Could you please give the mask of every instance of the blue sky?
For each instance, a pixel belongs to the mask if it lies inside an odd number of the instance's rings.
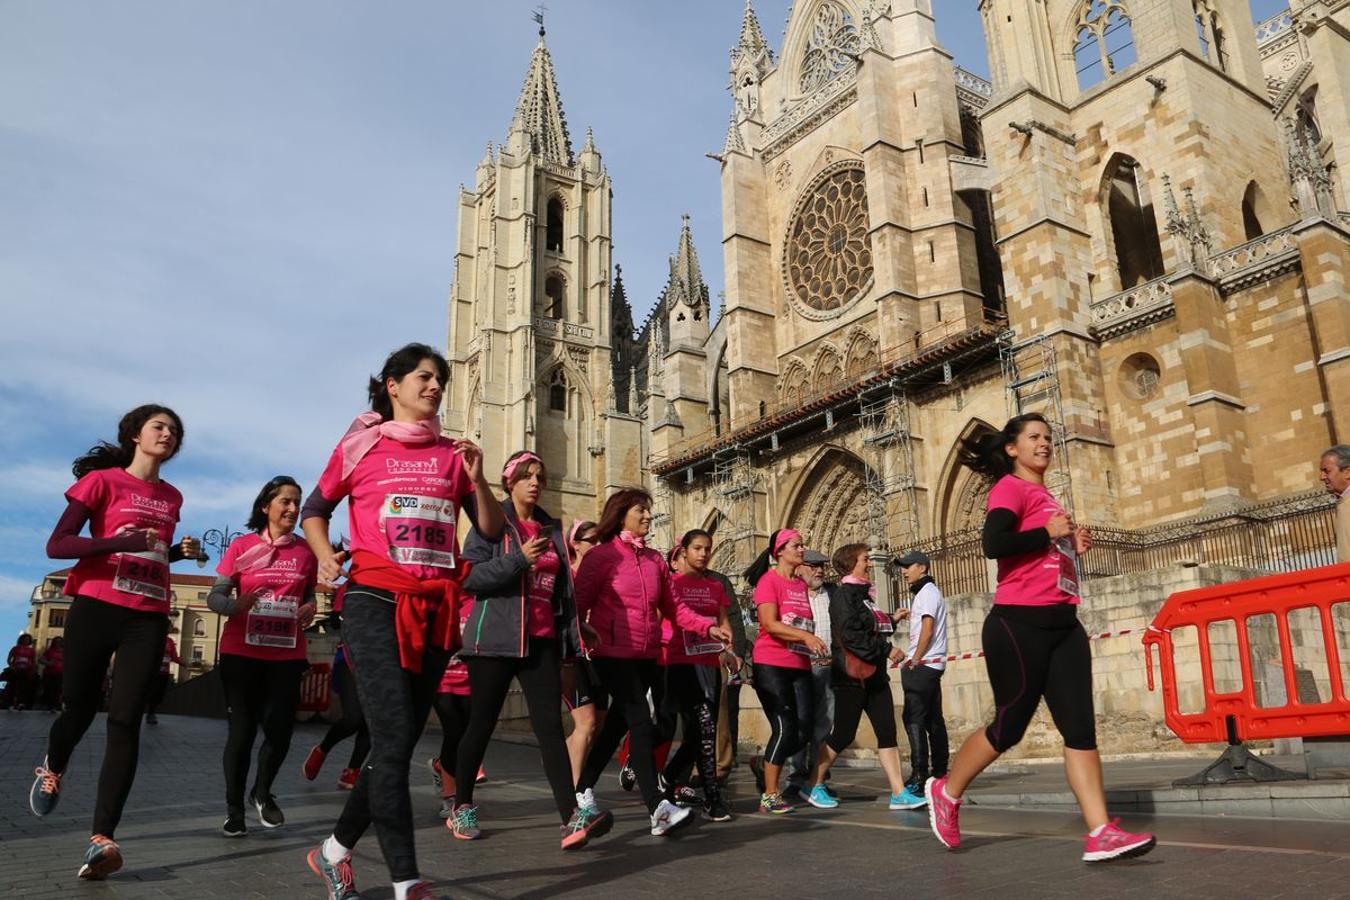
[[[362,401],[365,379],[389,350],[411,339],[444,346],[458,184],[470,180],[487,141],[503,141],[536,35],[527,0],[377,4],[348,0],[120,2],[0,0],[0,412],[0,644],[22,629],[32,586],[51,568],[42,547],[63,504],[71,460],[99,438],[112,438],[121,412],[142,402],[167,402],[186,420],[185,449],[164,473],[185,493],[183,533],[241,525],[258,484],[281,472],[311,485],[333,444]],[[604,0],[556,0],[548,14],[548,38],[575,147],[590,124],[614,183],[615,256],[639,318],[662,288],[683,213],[689,213],[712,295],[721,291],[719,168],[703,154],[720,148],[730,110],[727,52],[739,33],[742,0],[687,0],[678,4]],[[938,0],[939,36],[964,67],[987,72],[976,0]],[[768,40],[779,44],[790,0],[755,0]],[[1284,3],[1253,0],[1257,18],[1274,14]]]

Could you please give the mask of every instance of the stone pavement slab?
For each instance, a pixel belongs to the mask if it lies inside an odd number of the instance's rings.
[[[787,817],[754,814],[753,785],[745,773],[733,778],[735,821],[723,825],[701,821],[667,839],[652,838],[638,798],[619,789],[612,771],[601,784],[600,799],[617,814],[614,832],[577,853],[558,850],[557,820],[534,748],[496,741],[487,758],[489,781],[476,789],[486,836],[479,842],[455,842],[435,815],[438,799],[423,768],[412,772],[422,870],[453,898],[595,897],[600,891],[621,898],[783,898],[814,897],[1063,898],[1088,896],[1218,898],[1350,898],[1350,824],[1331,822],[1128,816],[1126,827],[1158,829],[1162,844],[1147,858],[1091,868],[1080,862],[1082,826],[1076,815],[1035,809],[968,808],[962,816],[966,842],[960,852],[945,852],[930,835],[924,813],[891,813],[875,801],[883,787],[878,772],[851,768],[835,774],[844,801],[836,811],[803,809]],[[81,883],[74,876],[85,844],[104,732],[100,716],[73,758],[59,809],[42,821],[28,813],[26,795],[51,719],[44,713],[0,713],[0,898],[322,898],[323,888],[305,866],[303,853],[327,835],[345,796],[333,788],[346,745],[340,746],[316,783],[302,780],[299,762],[321,730],[301,725],[276,788],[288,825],[266,832],[251,819],[247,838],[228,841],[217,832],[224,817],[220,760],[224,722],[167,716],[144,729],[141,767],[118,838],[126,856],[126,869],[105,883]],[[355,866],[363,895],[378,900],[392,896],[372,833],[356,850]],[[434,754],[438,736],[428,735],[419,747],[419,760]]]

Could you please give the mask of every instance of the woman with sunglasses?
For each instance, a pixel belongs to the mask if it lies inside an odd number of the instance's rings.
[[[313,620],[316,608],[317,561],[309,546],[295,536],[302,494],[299,484],[289,476],[277,476],[263,486],[253,504],[247,525],[251,532],[231,542],[216,570],[219,576],[206,601],[212,610],[228,618],[221,636],[219,668],[229,710],[228,735],[223,754],[227,816],[221,832],[227,837],[243,837],[248,832],[244,819],[245,786],[255,737],[260,726],[264,737],[258,752],[254,783],[247,797],[263,828],[277,828],[286,821],[270,789],[289,749],[303,673],[307,667],[304,630]]]
[[[563,699],[571,714],[573,729],[566,741],[574,781],[579,780],[586,757],[603,722],[608,705],[608,696],[595,673],[583,635],[581,652],[576,659],[563,662]],[[596,544],[596,523],[589,520],[576,520],[569,531],[565,544],[569,559],[570,568],[574,576],[584,557]],[[592,790],[578,795],[578,806],[596,806]]]

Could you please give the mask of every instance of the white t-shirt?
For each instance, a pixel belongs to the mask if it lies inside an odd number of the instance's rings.
[[[932,617],[933,622],[932,638],[924,658],[947,655],[947,613],[943,595],[935,583],[930,582],[922,587],[913,599],[909,620],[910,625],[907,658],[912,658],[918,647],[924,616]],[[939,661],[924,664],[939,671],[945,670],[946,661]]]

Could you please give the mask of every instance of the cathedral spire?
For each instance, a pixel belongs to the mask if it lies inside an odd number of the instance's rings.
[[[733,63],[739,60],[742,56],[753,61],[758,59],[762,53],[766,57],[766,61],[771,62],[773,55],[766,41],[761,27],[750,0],[746,0],[739,41],[737,45],[731,52]]]
[[[707,292],[696,250],[693,243],[689,216],[686,212],[682,217],[683,225],[675,257],[672,260],[672,288],[676,288],[675,295],[688,305],[697,308],[706,306]]]
[[[573,154],[551,56],[546,44],[543,25],[541,20],[539,40],[534,50],[516,108],[515,119],[519,119],[529,137],[532,151],[545,161],[559,165],[573,165]]]

